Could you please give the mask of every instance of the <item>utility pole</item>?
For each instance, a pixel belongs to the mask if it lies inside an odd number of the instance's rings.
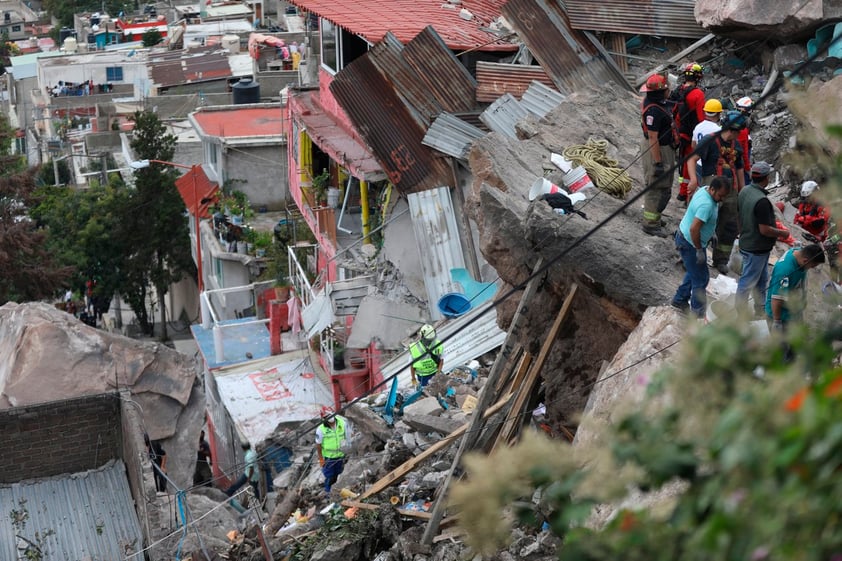
[[[101,182],[102,186],[106,186],[108,182],[107,165],[107,152],[101,152],[98,156],[100,160],[101,164]]]

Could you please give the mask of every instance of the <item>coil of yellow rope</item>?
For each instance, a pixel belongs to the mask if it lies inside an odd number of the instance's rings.
[[[583,145],[574,145],[565,149],[562,155],[575,164],[584,167],[596,187],[614,197],[623,199],[632,188],[632,182],[630,176],[620,167],[617,161],[607,156],[608,141],[591,138]]]

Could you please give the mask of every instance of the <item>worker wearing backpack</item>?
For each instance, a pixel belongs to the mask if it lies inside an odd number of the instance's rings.
[[[703,76],[703,68],[697,61],[686,64],[683,70],[683,84],[673,92],[669,99],[673,104],[673,113],[679,137],[679,158],[684,161],[680,172],[678,200],[683,202],[689,200],[687,188],[690,178],[687,168],[686,158],[692,153],[693,131],[697,124],[705,120],[704,109],[705,95],[700,86]]]

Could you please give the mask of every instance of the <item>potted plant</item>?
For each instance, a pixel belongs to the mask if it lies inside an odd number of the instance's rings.
[[[322,173],[312,178],[312,187],[316,204],[319,206],[324,206],[327,201],[327,195],[330,179],[330,174],[327,169],[323,169]]]
[[[247,197],[244,192],[237,190],[233,190],[224,198],[224,204],[231,216],[231,222],[235,225],[242,225],[247,220],[253,216],[253,211],[252,211]]]
[[[268,248],[272,245],[273,239],[273,232],[262,231],[260,232],[256,232],[255,241],[254,243],[255,247],[256,257],[264,257]]]
[[[258,233],[253,227],[246,226],[243,230],[243,237],[246,242],[247,246],[247,252],[251,254],[255,249],[255,243],[258,237]]]

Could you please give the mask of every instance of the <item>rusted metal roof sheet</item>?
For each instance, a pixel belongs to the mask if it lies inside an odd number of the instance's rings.
[[[567,97],[542,83],[533,81],[520,100],[520,105],[539,119],[543,117],[563,102]]]
[[[196,211],[198,210],[200,218],[209,218],[210,214],[208,210],[211,205],[215,202],[215,196],[219,190],[218,184],[208,178],[201,165],[195,165],[187,173],[178,178],[175,182],[177,188],[186,207],[190,213],[195,215]]]
[[[589,87],[611,87],[608,85],[619,85],[627,89],[632,89],[610,57],[604,57],[598,45],[582,32],[571,28],[563,8],[557,3],[550,0],[510,0],[503,7],[504,15],[561,92],[566,93]]]
[[[503,134],[517,140],[517,135],[515,126],[518,121],[528,116],[528,111],[510,94],[504,94],[481,114],[480,119],[493,131]]]
[[[473,108],[475,84],[430,27],[403,49],[395,38],[388,36],[365,55],[357,59],[337,74],[331,84],[331,91],[369,146],[394,185],[404,193],[422,190],[449,182],[451,172],[447,164],[422,144],[425,133],[434,116],[443,111],[465,111]],[[433,74],[426,77],[421,74]]]
[[[483,137],[486,133],[480,129],[468,123],[449,113],[442,113],[435,120],[427,132],[423,140],[423,144],[451,156],[465,160],[472,144],[477,139]]]
[[[420,80],[417,73],[404,58],[405,46],[392,34],[388,32],[382,41],[370,49],[366,56],[370,57],[380,72],[387,76],[392,83],[392,87],[404,101],[420,125],[427,126],[443,109],[435,96],[431,95],[425,83]]]
[[[554,84],[542,67],[535,65],[509,64],[478,61],[476,67],[477,84],[476,97],[477,101],[489,103],[494,101],[504,94],[509,93],[519,100],[534,80],[554,89]]]
[[[601,0],[597,3],[590,0],[564,0],[571,27],[577,29],[603,31],[621,33],[690,38],[700,38],[708,33],[696,22],[694,15],[695,0]]]
[[[226,54],[218,52],[187,56],[183,56],[177,59],[171,59],[164,57],[151,61],[147,64],[153,83],[160,87],[167,87],[196,82],[208,81],[232,76],[232,71]]]
[[[387,32],[392,32],[402,43],[408,43],[427,25],[433,26],[449,48],[456,50],[475,49],[479,51],[514,52],[518,47],[505,39],[498,38],[489,28],[491,23],[499,17],[501,7],[507,0],[462,0],[458,3],[439,0],[289,0],[291,4],[322,17],[365,39],[372,44],[381,41]],[[462,8],[473,16],[465,20],[461,16]]]
[[[142,534],[129,487],[125,464],[120,460],[112,460],[100,468],[84,472],[21,482],[8,486],[0,486],[0,504],[5,509],[0,519],[0,560],[19,560],[17,533],[34,543],[38,543],[36,533],[43,536],[42,561],[61,561],[81,559],[123,559],[143,548]],[[25,512],[28,517],[23,530],[12,527],[10,515],[12,509]]]
[[[432,26],[428,26],[407,44],[402,56],[416,72],[422,83],[426,85],[429,92],[434,96],[445,111],[452,112],[467,111],[474,108],[477,83],[465,67],[456,58]]]
[[[433,320],[437,320],[443,317],[438,307],[438,301],[445,294],[458,291],[456,283],[452,281],[450,271],[454,268],[464,268],[464,259],[458,227],[448,187],[439,187],[422,192],[410,194],[408,200],[415,238],[419,250],[421,266],[428,299],[428,309]]]

